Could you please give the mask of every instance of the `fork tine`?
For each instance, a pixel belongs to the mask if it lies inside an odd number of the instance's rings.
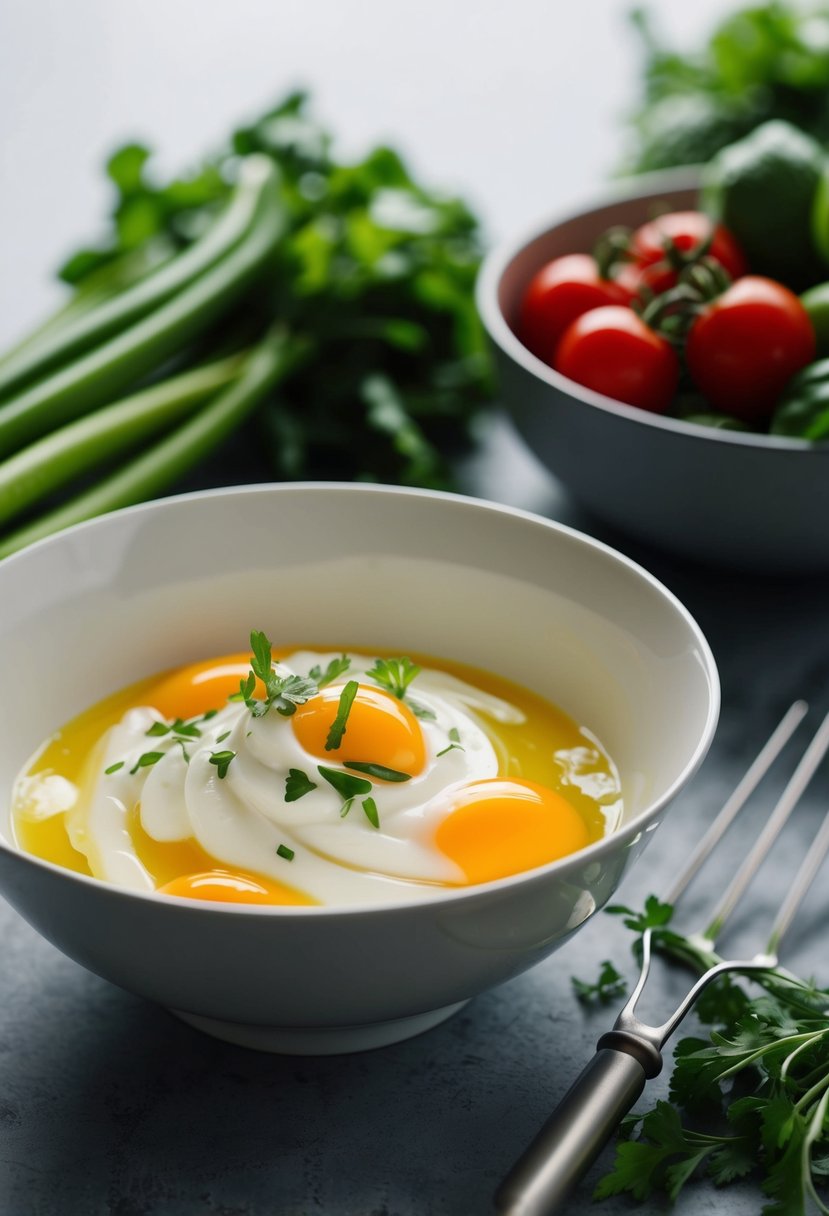
[[[827,813],[809,851],[804,858],[785,899],[776,916],[770,935],[766,951],[770,954],[777,955],[781,941],[788,930],[797,912],[802,901],[814,880],[829,849],[829,813]]]
[[[701,934],[702,939],[713,944],[726,923],[811,780],[829,748],[829,714],[827,714],[805,752],[765,825],[735,876],[716,906],[708,925]]]
[[[792,704],[723,807],[701,840],[687,863],[664,898],[664,902],[675,905],[678,900],[730,826],[743,806],[779,755],[808,711],[808,705],[804,700],[798,700]]]

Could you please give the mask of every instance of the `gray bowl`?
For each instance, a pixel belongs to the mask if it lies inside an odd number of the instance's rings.
[[[590,512],[637,538],[681,556],[743,569],[776,573],[801,573],[829,568],[829,444],[703,428],[622,404],[570,381],[536,358],[519,340],[514,329],[523,292],[535,272],[549,260],[564,253],[589,251],[602,231],[615,224],[635,226],[649,218],[653,205],[663,202],[678,210],[696,205],[694,179],[685,172],[644,176],[636,184],[637,193],[617,193],[613,198],[494,250],[485,261],[477,287],[478,307],[496,353],[503,401],[529,448]]]

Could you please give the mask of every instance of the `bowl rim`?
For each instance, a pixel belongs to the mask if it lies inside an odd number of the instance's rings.
[[[606,413],[659,430],[699,442],[716,442],[748,449],[808,453],[819,457],[829,450],[829,441],[820,442],[792,437],[708,428],[631,406],[580,385],[557,372],[526,348],[509,325],[499,305],[499,293],[503,277],[514,261],[531,245],[568,223],[589,217],[617,204],[641,200],[644,204],[669,194],[699,187],[701,166],[652,172],[621,180],[605,194],[591,197],[581,206],[572,208],[550,220],[537,221],[520,235],[500,242],[485,257],[478,275],[475,292],[478,311],[489,337],[510,359],[536,378],[559,392]]]
[[[0,561],[0,570],[27,560],[31,554],[62,544],[84,532],[107,526],[117,526],[121,519],[175,509],[180,504],[238,496],[277,495],[302,491],[387,496],[433,500],[455,509],[504,515],[553,533],[563,535],[631,573],[654,589],[680,618],[698,647],[710,696],[704,728],[687,762],[666,791],[632,820],[580,850],[542,866],[484,883],[446,889],[433,898],[376,904],[290,906],[223,903],[128,889],[42,859],[0,838],[0,855],[11,855],[16,861],[42,868],[68,882],[89,885],[107,896],[177,907],[204,915],[289,919],[297,916],[318,918],[413,913],[418,909],[433,911],[482,898],[555,875],[562,877],[586,864],[628,847],[647,829],[657,815],[692,778],[704,760],[716,731],[721,703],[721,684],[714,654],[697,621],[679,598],[649,571],[613,547],[570,526],[523,509],[454,492],[378,484],[319,481],[297,481],[224,487],[172,495],[121,509],[78,524],[39,541]]]

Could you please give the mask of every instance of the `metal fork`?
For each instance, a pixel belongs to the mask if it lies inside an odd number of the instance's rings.
[[[596,1053],[498,1189],[494,1203],[501,1216],[550,1216],[564,1210],[562,1206],[644,1089],[646,1081],[656,1076],[662,1068],[662,1049],[707,985],[726,972],[763,972],[777,966],[780,945],[829,848],[829,818],[827,814],[777,913],[765,949],[748,959],[718,960],[703,973],[664,1023],[655,1026],[645,1023],[635,1014],[650,970],[652,930],[643,934],[641,972],[630,997],[611,1030],[599,1039]],[[716,906],[706,927],[691,936],[692,942],[710,953],[725,925],[829,749],[829,717],[828,713],[801,759],[757,839]],[[800,700],[792,705],[712,824],[663,901],[675,904],[795,731],[808,707]]]

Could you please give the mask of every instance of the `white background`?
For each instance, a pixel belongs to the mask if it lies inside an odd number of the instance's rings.
[[[60,296],[51,276],[67,252],[101,234],[110,195],[100,169],[110,151],[124,139],[139,138],[159,150],[161,170],[182,170],[231,130],[298,84],[312,88],[319,112],[339,135],[341,151],[359,153],[372,142],[393,141],[427,182],[464,193],[481,213],[493,241],[598,189],[620,160],[623,114],[635,99],[640,61],[625,17],[634,0],[426,0],[404,5],[397,0],[40,0],[1,0],[0,22],[0,346],[36,320]],[[663,29],[687,47],[733,6],[725,0],[654,0]]]

